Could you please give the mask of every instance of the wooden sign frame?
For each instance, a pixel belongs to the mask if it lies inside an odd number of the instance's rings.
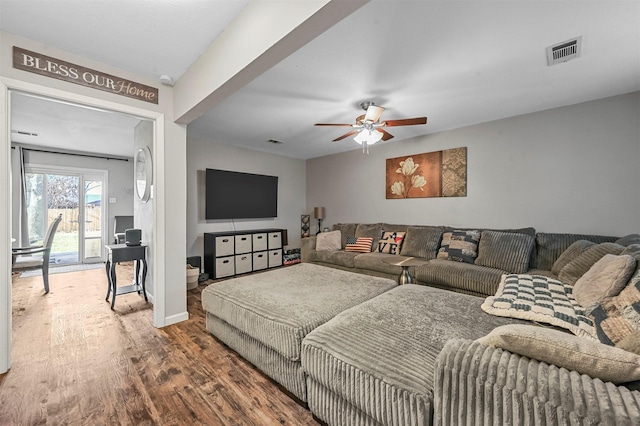
[[[18,69],[48,77],[119,95],[128,97],[155,104],[159,103],[159,94],[157,88],[138,83],[75,64],[13,46],[13,67]]]

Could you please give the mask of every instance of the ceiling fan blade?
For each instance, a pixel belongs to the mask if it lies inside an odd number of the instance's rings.
[[[376,130],[383,133],[382,141],[386,141],[394,137],[394,136],[389,133],[383,129],[380,128]]]
[[[316,123],[315,126],[349,126],[349,127],[353,126],[352,124],[336,123]]]
[[[359,130],[355,130],[350,132],[349,132],[333,140],[333,142],[336,142],[348,137],[355,134],[359,132]]]
[[[426,124],[427,122],[427,118],[425,117],[420,117],[418,118],[407,119],[391,120],[386,120],[385,122],[387,127],[398,126],[413,125],[417,125]]]
[[[374,105],[370,105],[367,109],[364,119],[366,121],[374,123],[378,121],[381,115],[385,108],[378,106]]]

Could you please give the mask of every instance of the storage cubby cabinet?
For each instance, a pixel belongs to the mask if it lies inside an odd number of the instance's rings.
[[[221,278],[281,266],[283,261],[282,243],[283,229],[263,229],[258,230],[210,233],[204,233],[204,265],[205,271],[213,279]]]

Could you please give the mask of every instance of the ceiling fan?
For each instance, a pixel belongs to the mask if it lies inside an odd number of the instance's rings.
[[[358,135],[354,138],[360,145],[364,143],[370,145],[380,140],[386,141],[394,137],[383,128],[388,127],[426,124],[428,118],[422,117],[408,119],[388,120],[380,122],[380,118],[385,108],[375,105],[372,101],[361,102],[360,106],[366,113],[357,117],[354,124],[332,123],[316,123],[315,126],[351,126],[353,130],[333,140],[333,143],[353,135]]]

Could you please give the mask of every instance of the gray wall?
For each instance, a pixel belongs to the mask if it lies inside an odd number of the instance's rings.
[[[187,253],[191,256],[203,256],[203,233],[210,232],[272,228],[282,228],[288,231],[288,248],[300,248],[300,215],[305,214],[305,162],[301,160],[239,148],[216,144],[210,141],[188,138],[187,143]],[[206,221],[204,217],[205,195],[205,171],[209,168],[278,176],[278,217],[273,219],[213,220]]]
[[[392,141],[371,147],[369,155],[363,155],[360,150],[307,160],[307,208],[317,205],[326,206],[326,225],[339,222],[380,222],[478,227],[517,227],[532,226],[543,232],[587,233],[617,235],[640,232],[640,92],[628,94],[466,127],[398,142]],[[385,159],[446,149],[467,146],[468,196],[461,198],[385,199]],[[344,142],[356,144],[350,138]]]
[[[25,162],[34,164],[58,167],[69,167],[108,171],[108,193],[106,203],[111,198],[116,198],[116,203],[107,205],[108,223],[107,232],[108,242],[111,243],[114,226],[114,215],[133,215],[133,158],[126,161],[101,159],[89,157],[37,152],[33,151],[25,151]],[[18,218],[20,174],[18,169],[12,171],[12,218]],[[12,220],[12,235],[18,235],[18,220]],[[15,155],[16,150],[12,150],[12,156]]]

